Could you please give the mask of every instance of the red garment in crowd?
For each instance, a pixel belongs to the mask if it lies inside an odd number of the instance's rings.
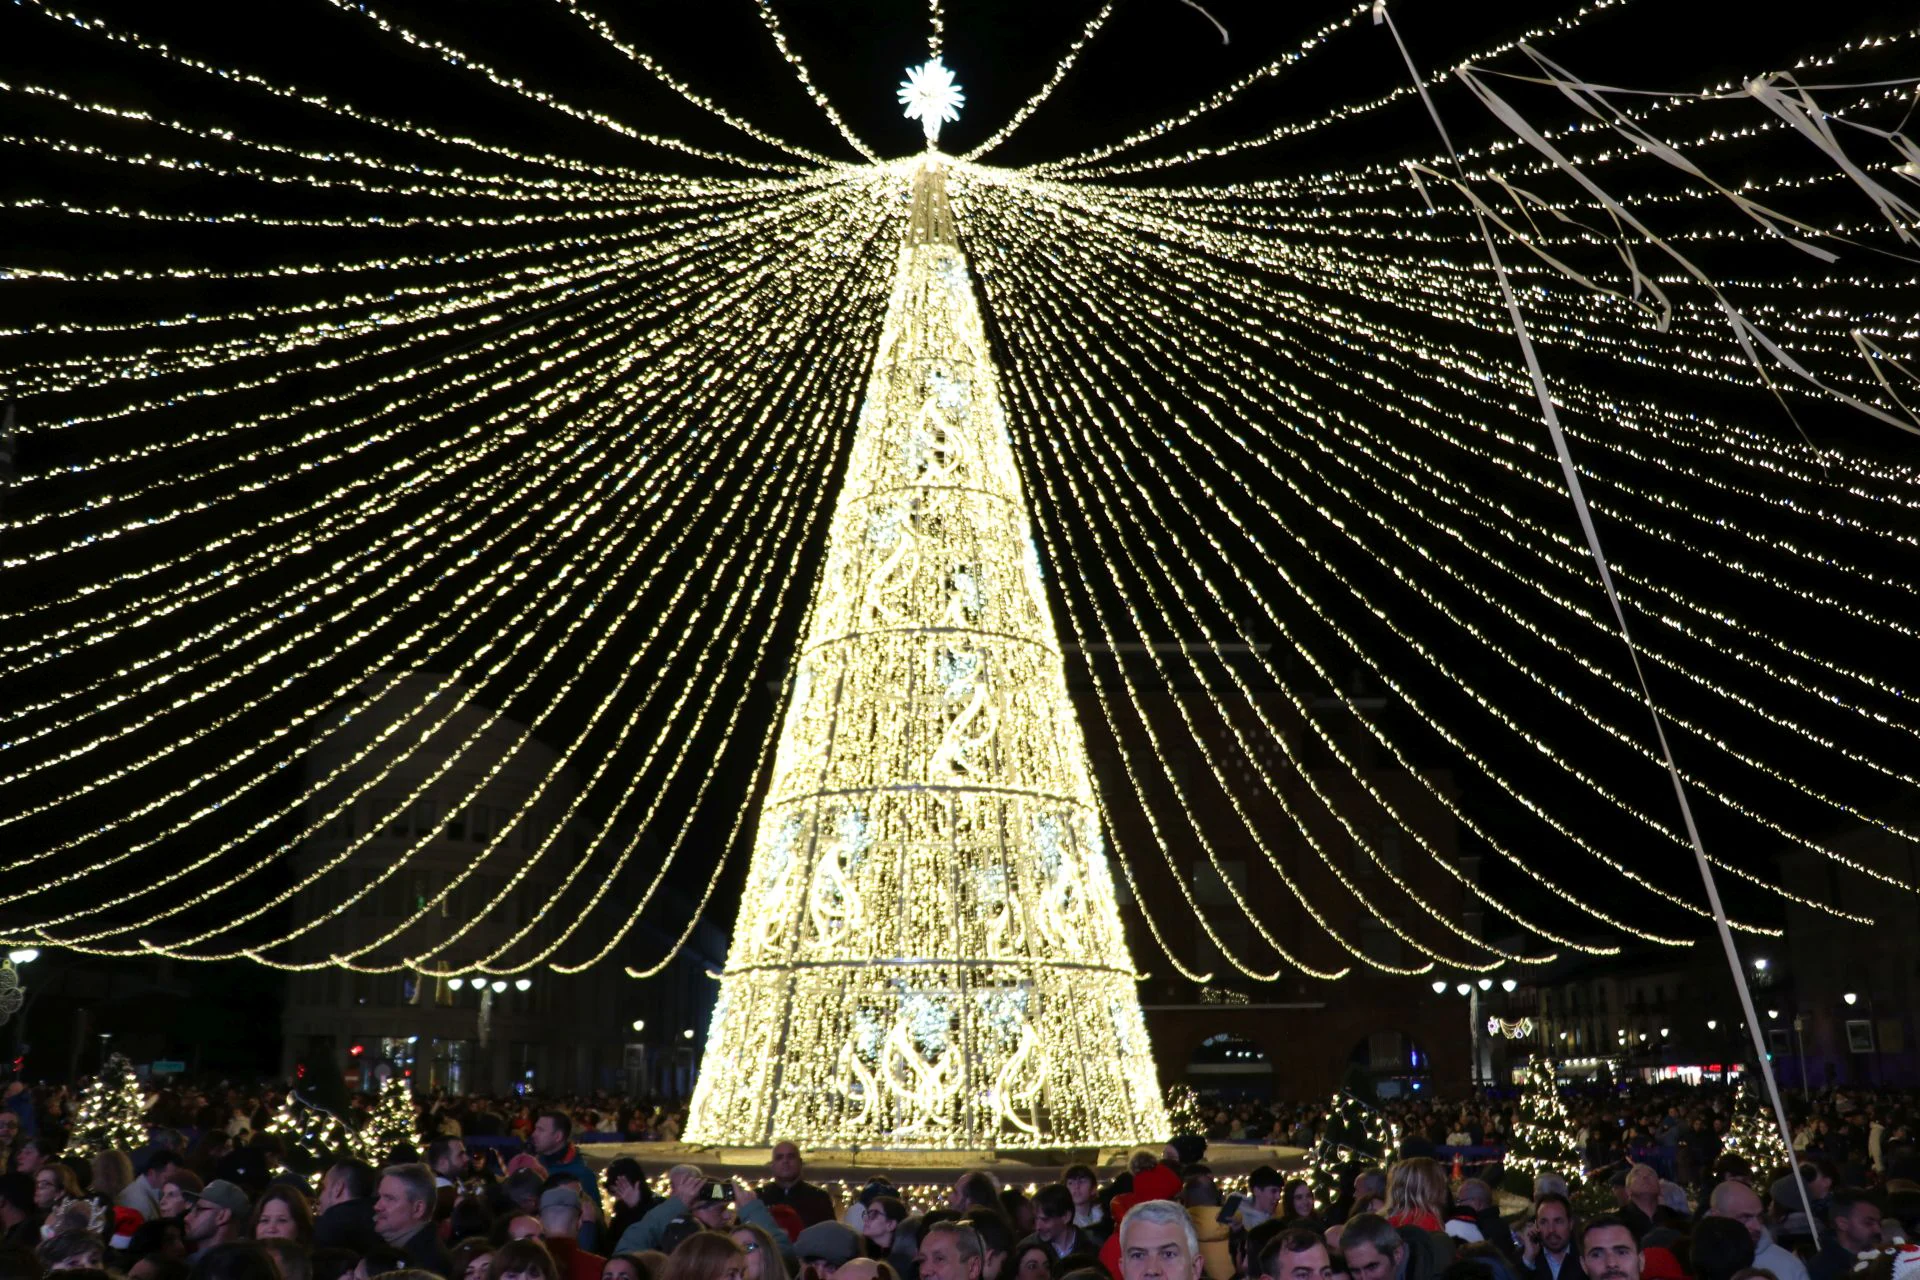
[[[1414,1213],[1389,1216],[1388,1222],[1396,1228],[1410,1226],[1439,1233],[1443,1230],[1442,1223],[1436,1215],[1425,1210]]]
[[[1113,1280],[1123,1280],[1120,1250],[1120,1225],[1125,1215],[1134,1205],[1154,1200],[1177,1200],[1183,1188],[1182,1178],[1164,1165],[1156,1166],[1134,1176],[1132,1191],[1114,1197],[1111,1204],[1112,1233],[1103,1244],[1099,1256]]]
[[[561,1275],[561,1280],[599,1280],[606,1261],[602,1256],[580,1249],[575,1238],[542,1235],[541,1240],[553,1256]]]

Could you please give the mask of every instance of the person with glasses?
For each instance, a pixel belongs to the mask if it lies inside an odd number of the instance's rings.
[[[232,1182],[218,1178],[206,1185],[202,1191],[189,1197],[189,1207],[183,1222],[184,1234],[190,1253],[188,1261],[191,1266],[213,1248],[243,1238],[243,1229],[249,1220],[252,1205],[248,1194]]]

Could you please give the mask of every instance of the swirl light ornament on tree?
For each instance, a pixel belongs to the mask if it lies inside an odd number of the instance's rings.
[[[912,214],[797,668],[687,1132],[691,1142],[756,1146],[782,1137],[817,1146],[985,1148],[1163,1141],[1168,1133],[1104,849],[1084,744],[1071,704],[997,380],[946,196],[943,159],[929,155],[912,168]]]

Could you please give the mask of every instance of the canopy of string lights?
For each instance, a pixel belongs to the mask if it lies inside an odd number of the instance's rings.
[[[1789,886],[1775,860],[1804,853],[1889,900],[1914,886],[1857,849],[1860,837],[1912,849],[1893,800],[1915,785],[1916,386],[1915,30],[1814,13],[1744,73],[1689,79],[1671,51],[1650,83],[1620,33],[1659,29],[1644,1],[1544,5],[1445,59],[1384,4],[1289,8],[1297,31],[1255,49],[1222,5],[1236,60],[1197,100],[1157,101],[1147,56],[1162,29],[1206,20],[1183,5],[1087,4],[1040,61],[1003,50],[992,119],[968,76],[963,8],[902,6],[898,32],[795,22],[778,0],[740,0],[778,84],[685,69],[613,0],[526,0],[470,10],[313,0],[330,39],[392,61],[374,78],[273,32],[79,0],[19,0],[7,15],[8,246],[0,252],[0,381],[11,404],[0,514],[0,931],[9,945],[384,971],[505,975],[633,961],[626,940],[667,884],[688,890],[669,956],[724,885],[739,884],[795,681],[925,154],[941,166],[1018,489],[1032,510],[1031,569],[1102,768],[1083,853],[1133,889],[1148,931],[1190,909],[1242,977],[1463,971],[1703,937],[1717,912],[1693,861],[1717,871],[1735,933],[1777,934],[1783,904],[1871,923],[1858,895]],[[1138,893],[1137,866],[1218,859],[1227,843],[1259,854],[1224,906]],[[350,945],[307,946],[332,922],[399,885],[405,909]],[[1324,895],[1364,902],[1401,944],[1396,963],[1342,930]],[[1416,862],[1466,884],[1481,926],[1423,897]],[[474,804],[539,742],[537,778],[479,821]],[[469,865],[413,876],[457,813]],[[1076,83],[1146,85],[1103,116]],[[1234,949],[1209,919],[1244,912],[1260,942]],[[1312,921],[1305,944],[1271,931],[1275,901]],[[1473,879],[1437,834],[1443,823],[1487,863]],[[618,91],[523,42],[625,77]],[[849,104],[852,67],[887,113]],[[1403,768],[1419,797],[1378,785],[1379,767]],[[357,853],[405,834],[375,871]]]

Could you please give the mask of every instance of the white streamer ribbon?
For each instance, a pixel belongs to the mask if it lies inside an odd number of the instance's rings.
[[[1733,977],[1779,1129],[1790,1153],[1791,1133],[1749,988],[1712,869],[1653,697],[1552,397],[1507,272],[1477,201],[1474,215],[1490,259],[1577,514],[1638,681],[1696,859],[1729,968]],[[1411,76],[1462,181],[1466,178],[1457,152],[1405,44],[1381,0],[1376,0],[1375,16],[1390,28]],[[1508,107],[1503,116],[1518,131],[1539,136]],[[1607,206],[1645,234],[1650,234],[1608,198]],[[1804,1203],[1810,1203],[1796,1162],[1792,1172]],[[1474,89],[1484,99],[1498,100],[1481,86]],[[1819,1248],[1818,1228],[1811,1225],[1815,1246]],[[1562,160],[1562,167],[1580,175]],[[1584,184],[1601,195],[1592,183]]]

